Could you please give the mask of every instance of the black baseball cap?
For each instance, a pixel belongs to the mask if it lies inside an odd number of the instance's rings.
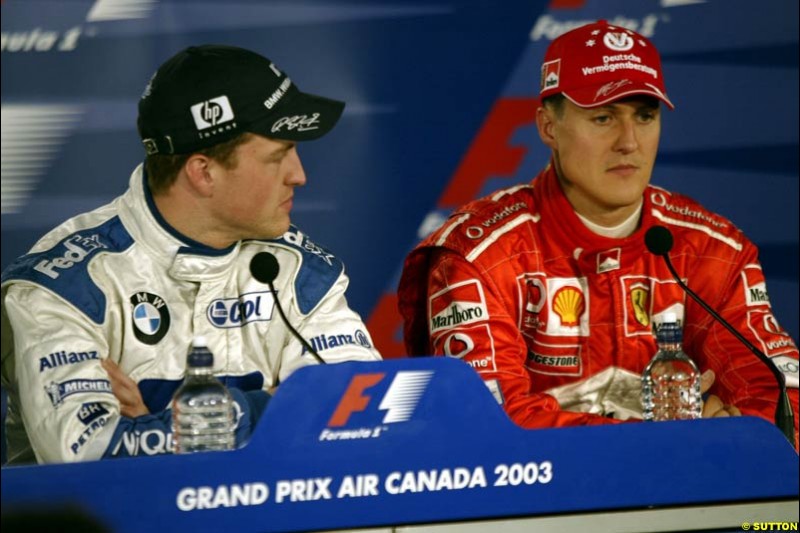
[[[186,48],[162,64],[150,80],[139,102],[137,126],[147,154],[182,154],[194,152],[226,141],[246,131],[271,138],[295,141],[313,140],[333,129],[345,106],[343,102],[301,92],[289,77],[264,56],[249,50],[225,45],[203,45]]]

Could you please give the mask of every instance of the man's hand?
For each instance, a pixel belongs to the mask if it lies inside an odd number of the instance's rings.
[[[725,405],[717,395],[710,394],[705,401],[703,405],[702,414],[702,418],[738,416],[741,416],[739,409],[733,405]],[[711,387],[715,380],[715,373],[710,369],[701,374],[701,394],[705,394]]]
[[[119,367],[116,363],[107,358],[101,360],[102,367],[108,372],[113,393],[120,403],[120,411],[123,416],[133,418],[149,414],[149,410],[144,403],[136,382],[129,378]]]

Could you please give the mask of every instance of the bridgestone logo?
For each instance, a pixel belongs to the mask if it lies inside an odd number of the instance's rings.
[[[455,326],[459,324],[480,320],[484,315],[483,309],[479,306],[463,309],[459,309],[459,306],[454,304],[447,310],[447,314],[434,316],[431,320],[431,327],[432,331]]]

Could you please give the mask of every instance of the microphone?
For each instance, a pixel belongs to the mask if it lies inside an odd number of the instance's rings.
[[[321,364],[327,364],[317,352],[295,329],[290,323],[285,314],[281,306],[273,284],[279,273],[279,265],[277,260],[273,254],[263,251],[255,254],[251,260],[250,265],[250,271],[253,277],[258,281],[262,283],[267,284],[273,296],[275,304],[281,317],[285,324],[291,332],[299,341],[306,350]]]
[[[661,226],[653,226],[645,233],[645,245],[651,253],[662,257],[674,279],[682,289],[716,320],[721,324],[765,364],[771,371],[779,385],[780,394],[775,416],[775,424],[794,447],[794,417],[786,388],[785,377],[778,369],[771,359],[742,335],[727,321],[704,301],[682,281],[671,262],[668,254],[674,243],[673,236],[668,228]]]

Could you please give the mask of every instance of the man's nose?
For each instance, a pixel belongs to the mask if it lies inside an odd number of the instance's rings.
[[[286,169],[285,182],[287,185],[302,186],[306,184],[306,176],[297,150],[295,146],[286,156]]]
[[[638,149],[638,141],[636,128],[636,124],[631,120],[622,120],[620,123],[620,129],[618,137],[614,147],[615,150],[624,154],[632,153]]]

